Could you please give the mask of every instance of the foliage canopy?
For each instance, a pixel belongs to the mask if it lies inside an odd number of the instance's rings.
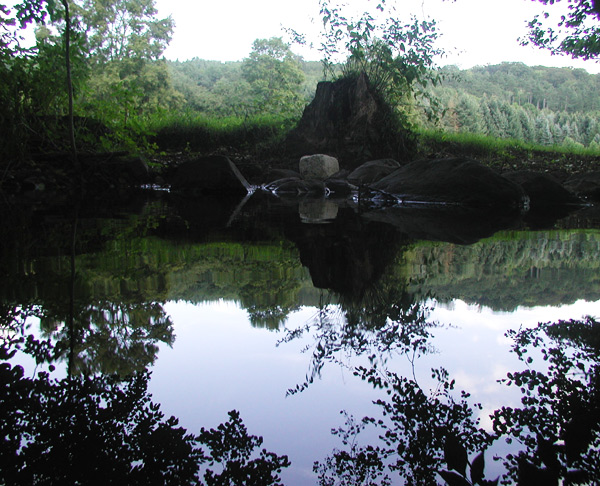
[[[566,54],[574,58],[591,59],[598,59],[600,55],[600,29],[598,21],[599,10],[595,0],[570,0],[561,4],[561,0],[537,0],[547,7],[552,5],[553,9],[545,9],[543,13],[535,16],[528,24],[529,32],[526,38],[521,40],[523,45],[532,44],[548,50],[555,54]],[[559,17],[555,14],[562,7]]]

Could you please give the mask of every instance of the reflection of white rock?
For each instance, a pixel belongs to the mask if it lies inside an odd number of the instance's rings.
[[[334,220],[337,216],[338,210],[338,206],[335,202],[325,199],[314,199],[310,200],[305,200],[300,202],[299,207],[299,214],[302,222],[309,223],[322,223]]]

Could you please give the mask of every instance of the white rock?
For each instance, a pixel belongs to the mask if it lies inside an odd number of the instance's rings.
[[[300,159],[299,168],[301,176],[305,179],[317,179],[324,180],[339,171],[339,165],[338,160],[334,157],[322,154],[304,156]]]

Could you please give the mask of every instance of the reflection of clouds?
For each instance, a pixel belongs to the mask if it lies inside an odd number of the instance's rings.
[[[555,307],[550,306],[526,307],[519,306],[514,312],[499,312],[483,306],[468,304],[461,300],[456,299],[448,303],[441,304],[433,300],[429,302],[433,309],[429,319],[443,323],[451,324],[463,330],[474,328],[483,328],[504,332],[509,329],[517,328],[521,325],[527,327],[532,327],[541,322],[548,322],[563,319],[579,319],[587,315],[600,316],[600,301],[590,302],[579,300],[572,304]]]
[[[600,315],[600,301],[593,302],[579,301],[572,304],[558,307],[519,307],[513,312],[495,312],[489,308],[468,304],[460,300],[455,300],[440,307],[435,301],[431,302],[432,310],[430,318],[443,326],[434,330],[435,337],[432,341],[438,351],[438,354],[421,358],[420,368],[424,372],[431,367],[443,367],[448,370],[450,378],[456,380],[455,391],[464,390],[471,394],[470,403],[481,403],[484,409],[478,414],[483,428],[489,431],[491,426],[489,414],[503,406],[520,406],[520,395],[518,387],[509,387],[497,381],[507,377],[507,373],[524,369],[526,365],[518,359],[514,353],[510,352],[513,341],[504,334],[509,330],[534,327],[540,322],[554,322],[558,320],[579,319],[587,315]],[[535,359],[532,366],[541,371],[545,370],[548,364],[542,360],[540,349],[533,349],[528,354]]]
[[[482,384],[483,380],[482,376],[477,377],[469,373],[464,370],[458,370],[451,375],[451,378],[455,380],[457,388],[467,390],[471,393],[476,393],[478,388]]]
[[[295,469],[286,473],[287,484],[303,484],[314,460],[323,457],[340,444],[329,432],[331,427],[341,425],[339,411],[345,409],[356,416],[377,415],[371,400],[377,397],[371,385],[352,376],[351,366],[369,366],[367,357],[344,357],[345,367],[325,366],[321,377],[304,392],[286,398],[285,391],[304,379],[311,353],[300,352],[314,340],[311,333],[277,346],[282,334],[251,327],[246,310],[230,300],[197,305],[171,302],[163,307],[174,323],[177,339],[172,349],[165,346],[161,348],[149,389],[166,412],[179,417],[189,430],[196,430],[203,425],[222,422],[224,410],[239,408],[251,432],[258,431],[269,441],[268,448],[289,454]],[[431,376],[431,368],[445,368],[457,383],[453,395],[457,401],[461,389],[470,393],[469,404],[480,403],[484,409],[475,411],[484,430],[491,431],[490,413],[503,406],[520,406],[519,387],[509,387],[496,381],[505,378],[508,372],[522,370],[525,366],[510,350],[511,341],[503,335],[507,330],[535,326],[538,322],[579,317],[586,314],[600,315],[600,302],[580,302],[558,308],[518,308],[514,313],[496,312],[457,300],[443,307],[429,301],[432,311],[428,321],[441,324],[430,331],[435,335],[430,341],[438,353],[422,355],[414,360],[414,371],[420,386],[426,391],[435,390],[437,385]],[[316,307],[302,307],[289,315],[286,325],[289,329],[301,328],[319,316]],[[402,376],[413,377],[412,356],[391,357],[385,366]],[[332,325],[345,316],[332,306]],[[494,444],[494,453],[504,454],[504,440]],[[490,477],[499,466],[491,461],[491,452],[485,457],[489,461]],[[542,360],[535,359],[535,367],[543,366]]]

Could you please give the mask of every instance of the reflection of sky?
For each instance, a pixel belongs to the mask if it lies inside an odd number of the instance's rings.
[[[250,327],[246,311],[231,303],[225,302],[197,305],[171,302],[164,307],[175,324],[176,341],[172,349],[162,346],[154,367],[150,391],[165,413],[179,417],[183,426],[195,434],[202,426],[212,428],[227,419],[227,411],[237,409],[251,434],[264,436],[266,449],[289,456],[293,466],[283,474],[284,484],[316,484],[311,465],[316,460],[321,460],[341,443],[330,434],[330,429],[344,424],[339,412],[344,409],[358,418],[376,414],[378,409],[370,403],[375,397],[370,386],[353,377],[351,371],[334,365],[325,366],[322,377],[303,392],[286,398],[285,391],[304,381],[310,358],[310,353],[301,353],[302,347],[313,343],[307,338],[275,346],[284,334]],[[503,336],[507,329],[561,319],[580,318],[586,315],[600,316],[600,301],[592,303],[581,302],[561,307],[518,308],[514,313],[501,313],[455,301],[451,305],[433,308],[429,319],[443,325],[433,330],[436,353],[419,358],[415,363],[415,375],[424,388],[430,388],[430,368],[443,366],[457,382],[456,388],[470,391],[474,401],[483,404],[483,416],[501,405],[518,405],[518,396],[494,381],[505,376],[507,371],[521,369],[523,365],[509,352],[510,342]],[[290,316],[286,324],[287,329],[299,328],[315,315],[315,308],[304,308]],[[407,375],[413,372],[407,357],[398,357],[389,364],[392,370]]]

